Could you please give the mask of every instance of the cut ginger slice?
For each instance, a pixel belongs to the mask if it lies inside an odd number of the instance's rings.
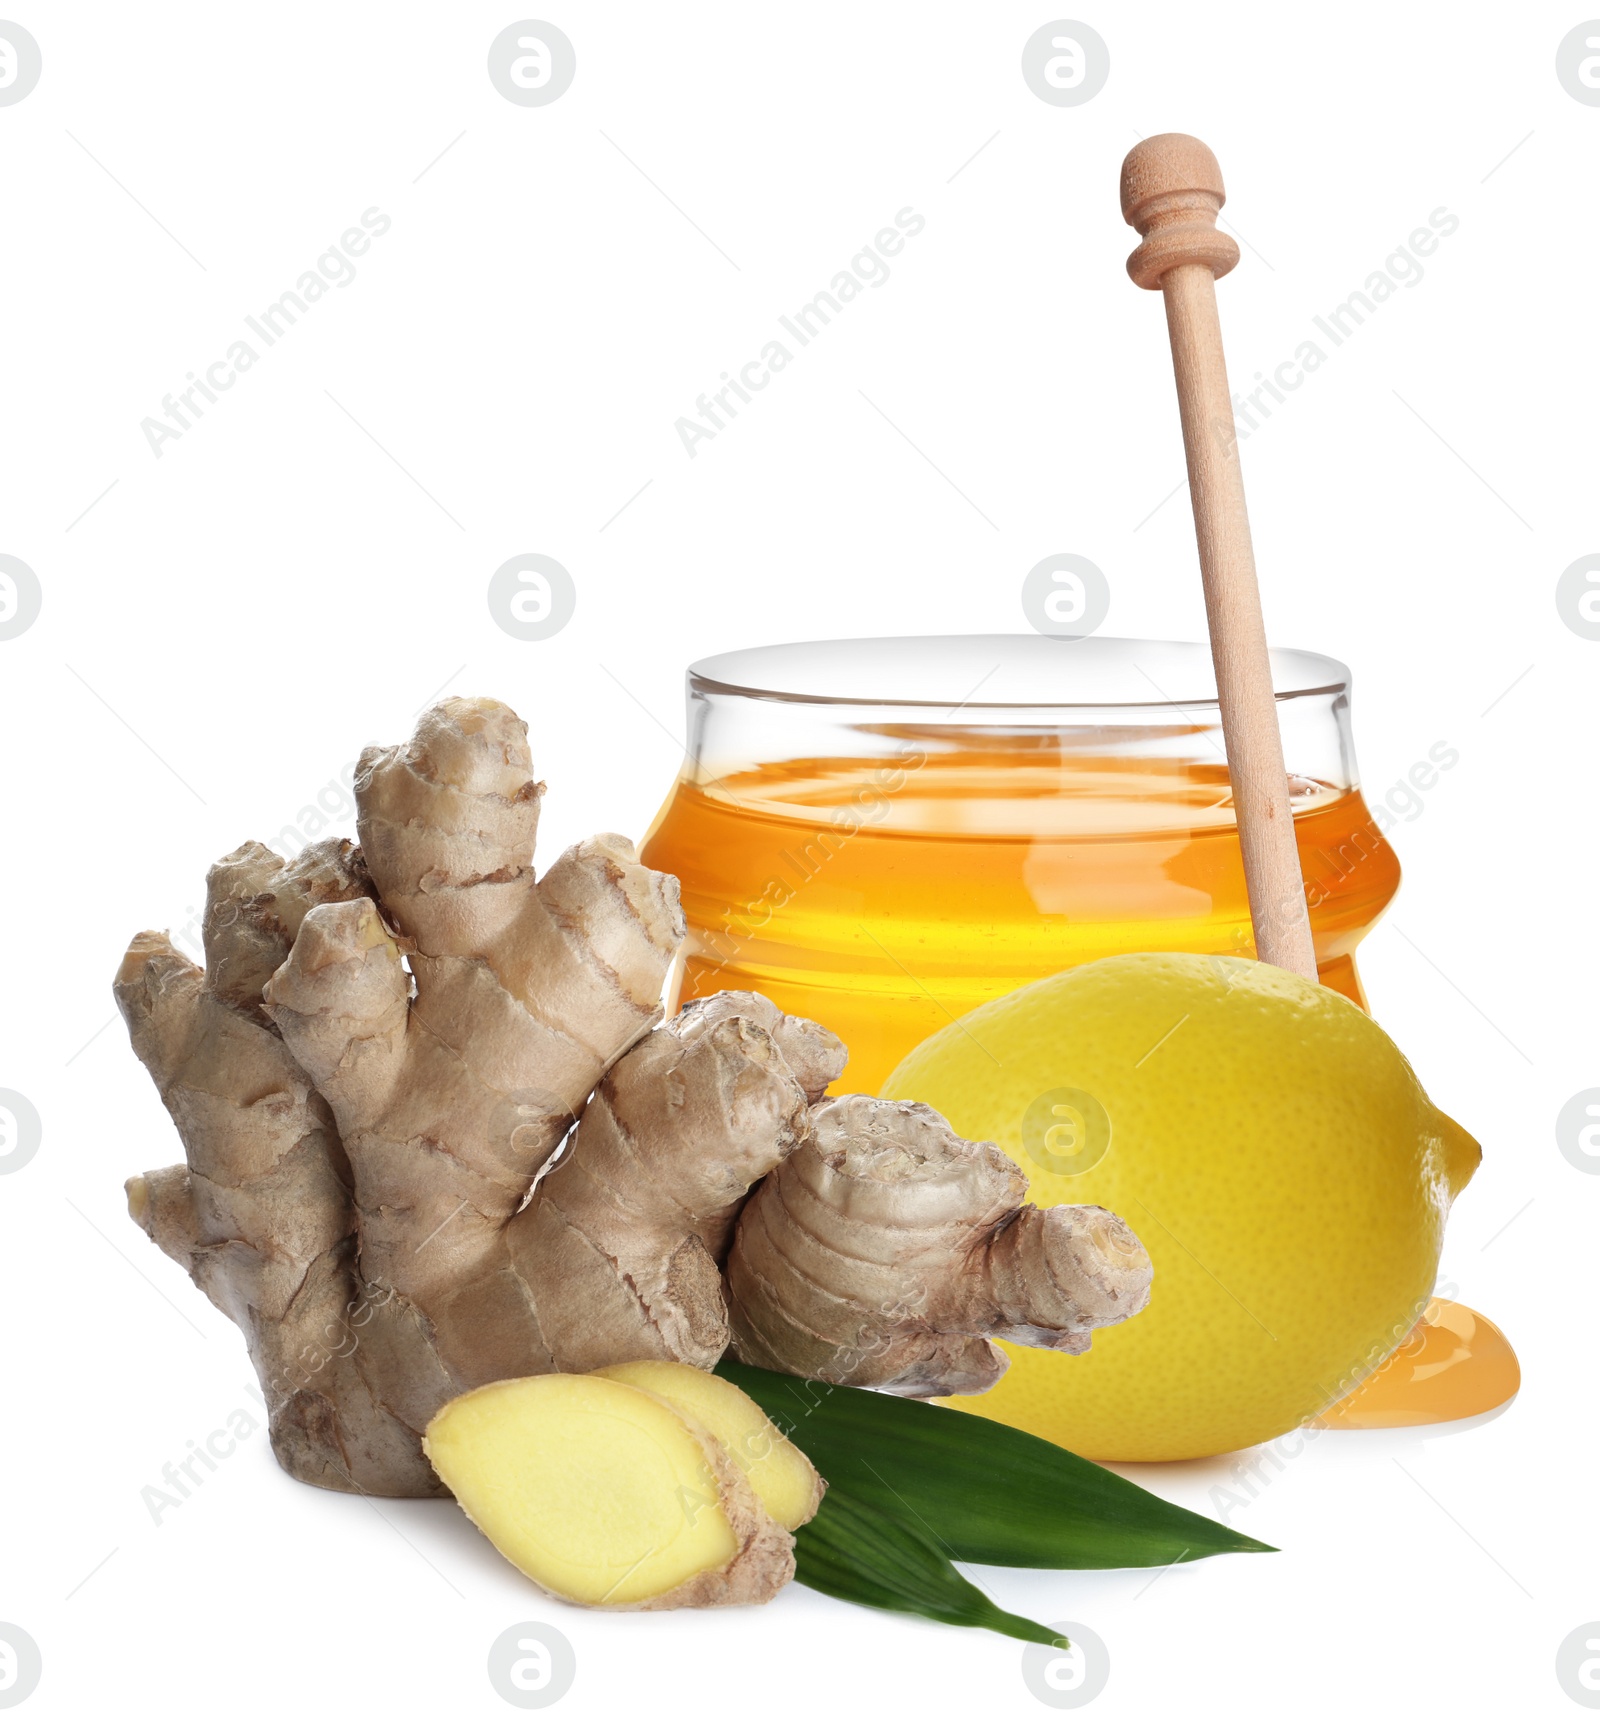
[[[769,1516],[791,1533],[815,1515],[825,1486],[808,1457],[783,1434],[756,1402],[724,1378],[689,1364],[664,1361],[644,1361],[614,1366],[594,1374],[650,1392],[711,1433],[745,1474]]]
[[[508,1560],[552,1596],[585,1605],[648,1609],[766,1602],[793,1576],[793,1540],[765,1510],[749,1481],[715,1437],[687,1414],[640,1388],[593,1376],[553,1374],[491,1383],[451,1400],[429,1423],[424,1441],[429,1460],[469,1517]]]

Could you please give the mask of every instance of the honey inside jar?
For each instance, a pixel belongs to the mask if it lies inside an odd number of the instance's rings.
[[[1151,950],[1253,955],[1248,901],[1225,773],[1197,764],[1162,773],[1125,766],[1060,762],[1048,769],[1024,757],[991,751],[885,769],[881,762],[775,765],[727,777],[715,788],[681,783],[645,841],[644,863],[679,876],[690,931],[680,997],[687,999],[722,990],[754,990],[839,1032],[852,1054],[838,1091],[874,1092],[900,1058],[925,1038],[983,1003],[1039,978],[1106,955]],[[1398,888],[1399,866],[1356,789],[1303,788],[1294,818],[1322,981],[1365,1006],[1352,952]]]
[[[949,704],[759,693],[692,673],[690,760],[642,845],[645,863],[679,877],[689,929],[679,1000],[727,989],[761,990],[787,1011],[817,1019],[841,1035],[852,1055],[839,1091],[873,1092],[899,1060],[924,1038],[993,998],[1082,962],[1129,951],[1170,950],[1249,956],[1254,949],[1232,794],[1203,646],[978,638],[968,668],[1016,643],[1043,653],[1013,692],[1090,686],[1081,703],[979,700]],[[1322,981],[1364,1005],[1353,952],[1398,888],[1399,864],[1355,785],[1343,668],[1306,655],[1312,688],[1280,699],[1287,741],[1304,745],[1289,787]],[[1180,691],[1200,680],[1200,698],[1100,701],[1108,683],[1138,677],[1123,661],[1154,664]]]

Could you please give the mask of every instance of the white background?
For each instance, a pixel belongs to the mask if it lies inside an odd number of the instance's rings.
[[[1234,1519],[1283,1552],[1117,1576],[982,1572],[996,1598],[1033,1616],[1089,1623],[1111,1649],[1111,1684],[1084,1715],[1104,1725],[1582,1722],[1554,1676],[1558,1642],[1600,1612],[1593,1491],[1599,1182],[1560,1158],[1552,1125],[1566,1099],[1597,1082],[1593,898],[1598,644],[1567,630],[1553,605],[1556,576],[1595,545],[1594,209],[1600,118],[1556,82],[1556,44],[1586,13],[1552,5],[1315,8],[1082,3],[1111,52],[1110,82],[1083,107],[1047,106],[1020,77],[1023,40],[1060,13],[1035,5],[551,5],[578,52],[575,83],[548,108],[512,106],[485,75],[489,40],[525,13],[499,5],[61,6],[15,3],[44,52],[38,89],[0,116],[5,225],[1,550],[29,563],[44,587],[38,624],[0,649],[5,764],[0,1076],[43,1114],[43,1151],[0,1185],[0,1301],[4,1307],[0,1614],[40,1642],[46,1674],[18,1724],[87,1725],[134,1715],[180,1724],[513,1723],[484,1673],[492,1638],[529,1617],[566,1631],[579,1662],[559,1723],[1050,1723],[1007,1640],[859,1611],[794,1588],[765,1610],[630,1618],[543,1601],[444,1505],[366,1505],[291,1483],[257,1434],[157,1527],[140,1489],[249,1400],[241,1340],[124,1216],[123,1177],[175,1158],[178,1143],[110,1011],[109,977],[139,926],[185,926],[214,856],[294,821],[368,741],[400,739],[433,694],[493,693],[527,717],[547,795],[541,859],[594,829],[642,833],[675,774],[684,664],[717,650],[808,635],[1022,630],[1021,577],[1056,550],[1093,558],[1112,582],[1108,633],[1198,638],[1204,626],[1185,494],[1181,448],[1159,300],[1128,284],[1116,170],[1139,133],[1193,130],[1219,153],[1245,258],[1219,291],[1235,383],[1278,363],[1440,205],[1460,230],[1243,448],[1270,635],[1353,664],[1357,747],[1374,801],[1441,739],[1461,758],[1394,834],[1407,885],[1361,958],[1374,1007],[1440,1104],[1480,1135],[1486,1160],[1452,1220],[1442,1274],[1513,1336],[1527,1381],[1511,1410],[1475,1429],[1318,1438]],[[926,231],[732,426],[687,458],[673,426],[908,204]],[[139,427],[374,204],[393,228],[201,422],[154,457]],[[529,550],[561,560],[578,585],[575,620],[553,641],[514,642],[486,610],[489,573]],[[1140,1471],[1141,1480],[1202,1510],[1236,1462]]]

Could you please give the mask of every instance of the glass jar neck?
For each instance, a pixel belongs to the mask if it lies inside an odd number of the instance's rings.
[[[1156,789],[1181,781],[1201,800],[1209,787],[1220,812],[1231,806],[1226,754],[1208,646],[1127,639],[999,637],[876,639],[780,646],[709,658],[689,670],[688,755],[682,779],[735,803],[815,805],[842,776],[873,783],[901,771],[957,800],[966,773],[974,776],[972,799],[1040,798],[1122,787],[1125,797],[1162,797]],[[1350,726],[1349,671],[1335,660],[1298,651],[1274,651],[1273,660],[1291,799],[1298,809],[1356,788],[1358,777]]]

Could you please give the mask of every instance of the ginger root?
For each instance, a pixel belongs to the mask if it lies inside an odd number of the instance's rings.
[[[404,1379],[406,1339],[394,1336],[384,1294],[369,1293],[358,1276],[348,1167],[330,1109],[294,1061],[260,1005],[263,984],[285,957],[309,906],[364,895],[371,887],[347,841],[315,844],[290,865],[253,842],[216,864],[208,876],[204,971],[178,952],[164,934],[143,932],[133,939],[113,988],[135,1045],[180,1133],[188,1163],[129,1180],[129,1211],[151,1238],[243,1332],[270,1410],[273,1448],[284,1469],[308,1483],[394,1495],[425,1495],[436,1487],[412,1430],[389,1408],[384,1387]]]
[[[297,1478],[372,1494],[442,1494],[419,1443],[428,1420],[452,1395],[491,1379],[568,1367],[546,1341],[534,1296],[518,1276],[512,1230],[533,1183],[609,1064],[658,1020],[660,990],[683,930],[674,881],[641,867],[624,839],[606,835],[569,850],[536,882],[531,862],[540,803],[522,724],[503,704],[450,700],[425,714],[409,747],[363,752],[356,782],[365,863],[345,844],[340,873],[317,848],[289,866],[251,843],[209,877],[204,976],[157,933],[137,937],[118,977],[117,1002],[184,1141],[188,1164],[129,1182],[133,1217],[246,1332],[267,1397],[275,1453]],[[772,1161],[786,1148],[774,1125]],[[785,1075],[785,1106],[799,1098]]]
[[[626,1610],[763,1603],[794,1575],[793,1544],[788,1532],[768,1514],[750,1482],[712,1433],[682,1409],[636,1386],[602,1377],[554,1374],[488,1384],[452,1400],[434,1417],[425,1434],[428,1456],[469,1517],[509,1561],[553,1596],[575,1603]]]
[[[644,869],[623,837],[603,835],[569,850],[539,879],[532,866],[540,796],[521,720],[495,701],[451,699],[424,714],[409,745],[363,752],[356,781],[360,846],[322,842],[288,864],[253,842],[217,865],[209,876],[203,972],[158,934],[140,933],[116,977],[118,1005],[183,1141],[187,1163],[128,1182],[133,1218],[244,1331],[268,1400],[274,1449],[285,1469],[310,1483],[380,1495],[444,1495],[421,1445],[430,1419],[470,1389],[532,1376],[584,1373],[644,1361],[712,1368],[726,1350],[766,1367],[918,1395],[989,1387],[1006,1363],[987,1335],[1073,1351],[1145,1302],[1150,1264],[1123,1223],[1095,1208],[1023,1208],[1023,1176],[995,1146],[964,1143],[926,1106],[824,1095],[846,1061],[835,1036],[751,993],[718,993],[658,1026],[661,990],[684,930],[675,879]],[[702,1405],[690,1416],[714,1432],[720,1410]]]
[[[1091,1330],[1132,1316],[1147,1302],[1152,1268],[1143,1247],[1119,1217],[1095,1206],[1023,1206],[1026,1182],[1019,1168],[994,1144],[965,1142],[931,1106],[845,1095],[815,1110],[809,1137],[757,1190],[741,1214],[727,1269],[734,1354],[745,1363],[824,1380],[924,1397],[983,1392],[997,1380],[1007,1362],[988,1336],[1075,1353],[1088,1350]]]
[[[609,1070],[581,1117],[568,1150],[539,1184],[513,1230],[522,1278],[537,1298],[541,1321],[560,1369],[585,1372],[637,1357],[679,1361],[710,1370],[730,1344],[720,1267],[747,1192],[798,1146],[807,1128],[807,1107],[844,1068],[845,1050],[835,1037],[812,1022],[786,1016],[757,994],[724,993],[693,1003],[634,1047]]]

